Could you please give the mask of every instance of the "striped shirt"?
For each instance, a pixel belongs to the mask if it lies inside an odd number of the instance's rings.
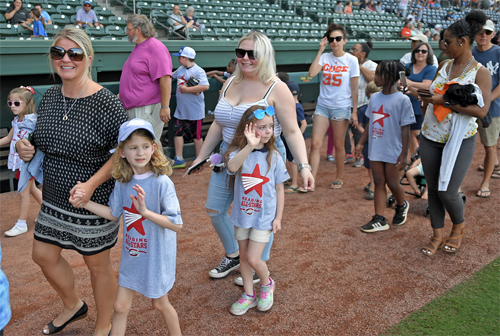
[[[240,121],[242,116],[247,109],[253,106],[258,105],[268,107],[267,99],[278,81],[273,82],[263,98],[255,102],[249,103],[245,103],[233,106],[224,99],[228,88],[235,77],[231,77],[214,111],[215,120],[222,128],[223,141],[230,144],[234,136],[237,127]],[[274,133],[276,138],[281,135],[282,128],[275,114],[274,119]]]

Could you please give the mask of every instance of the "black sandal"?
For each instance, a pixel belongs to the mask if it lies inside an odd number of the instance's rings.
[[[87,304],[83,301],[83,305],[82,306],[67,322],[62,325],[58,327],[54,326],[53,324],[53,320],[47,324],[48,328],[48,333],[44,333],[43,329],[42,331],[43,336],[44,335],[48,335],[57,333],[63,330],[65,327],[74,322],[85,318],[87,317],[88,309],[88,308]]]

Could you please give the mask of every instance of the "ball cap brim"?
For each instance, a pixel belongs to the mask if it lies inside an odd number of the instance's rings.
[[[152,125],[148,122],[142,119],[136,118],[131,120],[124,123],[120,126],[118,138],[118,143],[119,143],[125,140],[135,131],[139,129],[145,129],[150,133],[154,140],[156,139]],[[109,153],[114,153],[116,149],[112,149]]]

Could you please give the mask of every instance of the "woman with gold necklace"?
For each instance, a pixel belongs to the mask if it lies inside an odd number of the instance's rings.
[[[90,196],[96,202],[106,205],[114,185],[110,175],[112,164],[109,151],[117,145],[119,126],[128,119],[119,99],[111,92],[92,80],[90,70],[93,57],[92,43],[85,32],[80,29],[67,27],[56,35],[50,51],[51,64],[62,81],[62,85],[53,86],[44,94],[38,110],[38,119],[34,133],[35,147],[45,153],[43,165],[44,176],[43,191],[43,202],[35,227],[33,249],[33,259],[40,267],[47,280],[62,299],[63,307],[58,316],[43,328],[42,333],[47,335],[59,332],[69,324],[87,316],[88,306],[81,300],[77,291],[72,266],[60,255],[64,249],[74,250],[81,254],[89,270],[97,313],[97,318],[94,335],[108,335],[111,325],[111,319],[117,288],[117,280],[110,261],[110,249],[116,244],[120,220],[110,221],[90,213],[78,204],[74,207],[70,201],[70,190],[81,181],[79,188],[85,190],[86,197],[80,203],[89,201]],[[34,148],[25,139],[15,144],[22,160],[29,161],[34,153]]]

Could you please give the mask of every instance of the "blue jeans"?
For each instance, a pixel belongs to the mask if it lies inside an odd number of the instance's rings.
[[[209,213],[212,224],[224,247],[226,255],[232,254],[238,251],[239,247],[234,235],[234,227],[229,218],[228,210],[233,202],[234,196],[233,189],[229,189],[229,176],[225,168],[219,173],[212,172],[208,189],[206,205],[207,210],[213,210],[217,213]],[[270,239],[266,246],[262,254],[262,260],[267,261],[270,257],[270,251],[273,240],[273,235],[272,233]],[[280,137],[276,138],[276,147],[285,160],[286,158],[286,153],[284,145]],[[221,155],[223,157],[229,145],[223,141],[220,147]]]

